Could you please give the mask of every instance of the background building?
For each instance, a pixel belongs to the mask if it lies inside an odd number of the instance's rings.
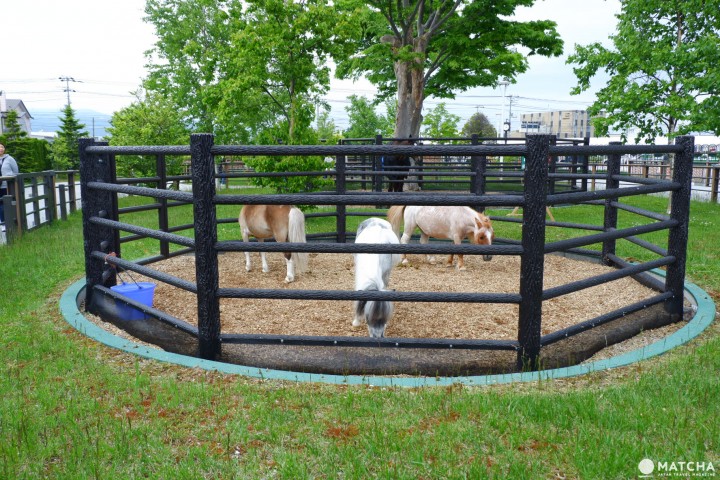
[[[6,119],[9,111],[16,111],[18,119],[21,129],[29,134],[31,131],[31,123],[32,117],[22,101],[14,99],[7,99],[4,91],[0,91],[0,134],[5,132]]]
[[[560,138],[581,138],[594,136],[594,129],[591,124],[587,110],[565,110],[559,111],[522,114],[521,119],[520,133],[529,134],[553,134]]]

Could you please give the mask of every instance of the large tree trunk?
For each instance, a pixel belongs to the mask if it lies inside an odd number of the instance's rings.
[[[394,67],[398,88],[397,98],[398,104],[394,136],[396,138],[418,138],[420,134],[420,129],[422,122],[422,112],[424,97],[424,88],[425,84],[423,64],[427,45],[422,38],[413,40],[413,49],[417,56],[415,62],[401,61],[396,61]],[[416,191],[421,188],[417,182],[417,176],[409,176],[405,185],[405,190]],[[412,167],[416,166],[419,159],[411,158]]]

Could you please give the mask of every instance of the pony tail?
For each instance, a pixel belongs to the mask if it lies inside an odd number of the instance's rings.
[[[294,243],[306,243],[305,222],[305,218],[303,212],[296,207],[292,207],[289,213],[288,224],[288,241]],[[309,255],[307,252],[294,252],[291,254],[297,273],[303,273],[308,270]]]
[[[393,232],[395,233],[398,238],[400,238],[400,224],[403,217],[403,213],[406,206],[402,205],[403,206],[391,206],[388,210],[387,217],[392,227]]]

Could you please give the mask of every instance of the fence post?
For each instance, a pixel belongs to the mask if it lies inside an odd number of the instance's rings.
[[[487,158],[485,155],[479,156],[473,155],[471,158],[471,170],[472,174],[471,181],[471,193],[480,196],[484,194],[486,190],[486,179],[485,175],[487,167]],[[478,134],[472,134],[471,139],[471,145],[480,145]],[[485,206],[474,208],[481,213],[485,211]]]
[[[220,314],[218,294],[219,282],[219,271],[217,253],[214,246],[217,242],[217,217],[214,200],[216,194],[214,178],[215,172],[214,160],[211,151],[214,141],[213,134],[192,134],[190,138],[192,184],[195,239],[195,261],[197,288],[198,328],[199,332],[198,353],[200,358],[214,360],[218,359],[221,353],[220,334]]]
[[[520,348],[517,357],[518,369],[538,370],[539,365],[542,313],[542,304],[544,265],[545,221],[548,184],[548,160],[551,137],[547,135],[529,135],[527,139],[527,151],[525,176],[522,233],[521,243],[523,248],[520,271],[520,292],[518,339]]]
[[[108,287],[115,285],[117,280],[115,270],[108,264],[91,256],[94,251],[98,251],[108,254],[116,251],[118,245],[115,241],[116,237],[112,228],[94,224],[89,220],[94,217],[107,218],[111,217],[114,210],[114,193],[88,188],[88,182],[112,182],[114,175],[112,171],[112,165],[105,156],[86,153],[87,147],[97,145],[92,138],[80,138],[79,142],[81,199],[82,205],[83,229],[86,281],[86,309],[92,309],[94,286],[101,285]]]
[[[621,155],[613,153],[608,155],[605,189],[614,189],[619,187],[619,181],[616,176],[620,175],[621,163]],[[611,205],[617,199],[613,198],[605,198],[604,217],[604,231],[606,232],[617,229],[618,213],[617,207]],[[603,240],[602,253],[602,262],[606,265],[612,265],[612,261],[608,259],[610,254],[615,254],[616,248],[616,240],[613,239]],[[621,142],[610,142],[609,145],[621,145]]]
[[[581,155],[579,161],[581,167],[581,171],[584,175],[589,173],[589,155]],[[581,190],[585,193],[588,189],[588,181],[586,177],[581,180]],[[584,146],[590,146],[590,137],[584,137],[582,144]]]
[[[711,193],[711,203],[717,203],[718,197],[718,192],[720,185],[720,174],[719,176],[720,166],[715,165],[712,169]]]
[[[69,200],[70,204],[69,211],[72,213],[76,211],[76,201],[77,201],[76,197],[75,184],[75,171],[67,171],[68,178]]]
[[[156,155],[156,174],[159,179],[156,187],[161,190],[167,190],[167,173],[165,155],[163,154]],[[159,199],[158,222],[158,226],[161,231],[166,232],[170,231],[169,230],[168,202],[166,198]],[[170,252],[169,242],[166,240],[160,240],[160,254],[165,258],[169,258]]]
[[[708,187],[710,186],[712,171],[711,165],[709,161],[706,161],[706,171],[704,179],[705,181],[705,186]]]
[[[46,212],[47,220],[49,223],[58,219],[57,208],[55,193],[56,182],[55,181],[56,172],[52,171],[44,173],[43,177],[44,181],[44,194],[46,198]]]
[[[66,192],[66,187],[63,183],[57,186],[58,190],[59,197],[60,219],[64,221],[67,219],[67,215]]]
[[[13,183],[8,182],[8,194],[14,198],[14,204],[16,215],[17,229],[18,235],[22,235],[27,229],[27,223],[25,185],[24,174],[20,173],[14,179]]]
[[[683,313],[683,300],[686,264],[687,247],[693,165],[694,137],[690,136],[681,136],[676,138],[675,143],[683,147],[683,151],[675,155],[673,174],[673,181],[682,185],[679,189],[672,192],[671,197],[671,218],[679,222],[676,226],[670,229],[668,237],[668,255],[675,257],[675,262],[668,264],[664,290],[673,292],[673,297],[667,300],[665,304],[665,310],[672,315],[681,318]]]
[[[557,167],[557,156],[548,157],[546,161],[548,165],[549,172],[553,174],[556,173]],[[555,193],[556,179],[547,177],[549,178],[548,193],[551,195]],[[555,146],[557,143],[557,135],[550,135],[549,141],[551,146]]]
[[[372,178],[373,192],[382,192],[382,182],[383,178],[381,173],[383,169],[382,161],[384,157],[375,155],[371,158],[373,158],[373,169],[374,174]],[[382,135],[376,135],[375,140],[375,145],[383,145],[383,139]]]
[[[339,195],[344,195],[347,189],[346,184],[346,155],[337,155],[335,164],[336,178],[335,184],[336,186],[336,193]],[[347,226],[346,217],[347,205],[336,205],[336,221],[337,243],[346,243],[346,236]]]
[[[5,236],[7,244],[11,244],[13,241],[19,234],[16,212],[16,203],[12,195],[6,195],[0,198],[0,200],[3,204],[5,219]],[[10,181],[8,181],[8,185],[10,185]]]

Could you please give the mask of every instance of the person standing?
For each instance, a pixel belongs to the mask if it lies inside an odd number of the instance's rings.
[[[5,153],[5,146],[0,143],[0,177],[14,177],[20,172],[16,161],[11,155]],[[0,184],[0,223],[4,229],[5,218],[4,213],[4,207],[2,199],[3,196],[7,195],[8,191],[8,185],[6,180],[3,180]]]

